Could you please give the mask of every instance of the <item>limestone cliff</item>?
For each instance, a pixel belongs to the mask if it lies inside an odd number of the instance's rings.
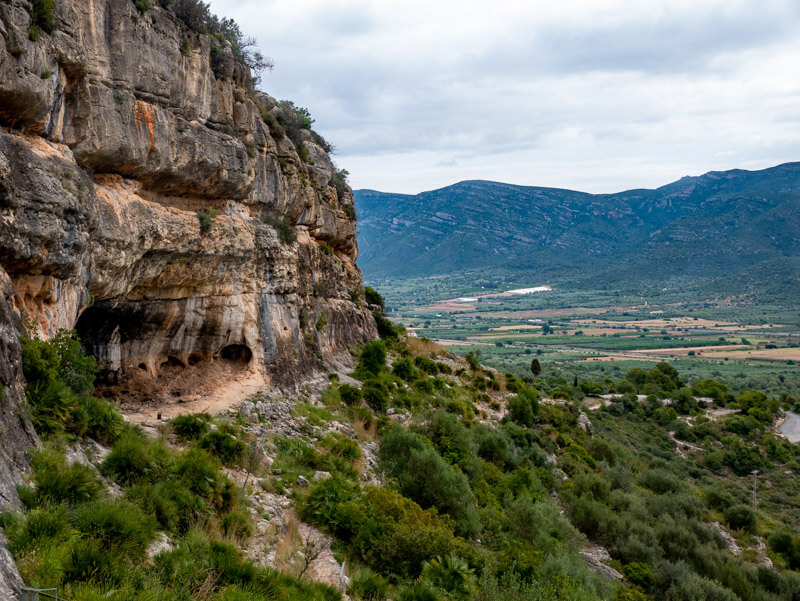
[[[187,29],[171,12],[158,7],[141,14],[130,0],[67,0],[56,2],[54,33],[29,40],[31,6],[27,0],[13,0],[0,6],[0,124],[0,263],[14,285],[16,307],[33,319],[46,335],[61,327],[76,328],[116,382],[131,376],[153,380],[192,368],[204,372],[217,362],[227,363],[226,372],[240,370],[262,383],[276,377],[288,380],[346,359],[348,348],[374,334],[370,315],[356,304],[360,284],[351,191],[337,194],[334,164],[305,130],[308,160],[302,160],[289,137],[271,133],[263,118],[281,111],[269,96],[249,91],[247,70],[231,59],[212,71],[209,61],[210,39]],[[203,232],[196,210],[218,210],[210,231]],[[273,225],[279,222],[291,225],[296,241],[279,237]]]
[[[11,483],[15,478],[4,472],[36,437],[19,417],[23,399],[17,339],[25,315],[48,337],[60,328],[76,328],[86,346],[104,365],[103,381],[120,398],[153,404],[257,389],[272,384],[295,385],[305,377],[350,363],[352,347],[375,335],[373,318],[361,304],[352,192],[336,182],[336,167],[308,130],[300,130],[306,150],[300,158],[294,143],[273,124],[281,109],[270,96],[251,90],[248,70],[234,60],[229,45],[211,69],[209,37],[192,32],[171,12],[157,6],[141,14],[131,0],[56,0],[52,33],[31,29],[34,6],[30,0],[4,0],[0,4],[0,340],[0,378],[6,390],[0,416],[1,434],[0,480]],[[0,490],[14,497],[13,484]],[[204,228],[197,211],[206,211]]]

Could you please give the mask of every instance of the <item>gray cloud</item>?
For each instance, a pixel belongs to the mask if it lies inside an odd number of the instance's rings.
[[[388,0],[285,0],[255,1],[212,0],[212,10],[236,19],[247,33],[258,37],[262,51],[276,60],[275,71],[264,76],[262,87],[271,94],[308,107],[316,119],[315,127],[339,149],[336,161],[350,170],[353,185],[413,193],[470,178],[499,179],[524,184],[555,185],[599,191],[665,183],[672,177],[714,169],[762,166],[800,158],[800,84],[793,79],[800,50],[800,7],[790,0],[564,0],[560,3],[497,1],[490,12],[484,2],[443,0],[431,5],[419,0],[398,3]]]

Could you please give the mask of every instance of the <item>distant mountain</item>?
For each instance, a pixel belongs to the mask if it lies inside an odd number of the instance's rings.
[[[537,281],[578,280],[586,284],[621,287],[691,280],[735,281],[781,274],[789,280],[785,284],[800,288],[798,268],[800,253],[800,163],[790,163],[759,171],[732,170],[685,178],[654,190],[643,189],[597,195],[559,189],[521,186],[485,181],[465,181],[437,190],[411,195],[355,190],[358,225],[359,263],[367,278],[418,276],[490,269],[524,273]]]

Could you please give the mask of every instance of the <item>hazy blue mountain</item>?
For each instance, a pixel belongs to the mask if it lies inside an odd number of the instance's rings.
[[[468,181],[411,196],[366,190],[354,191],[359,222],[359,263],[367,279],[453,273],[468,270],[499,269],[526,273],[533,279],[568,280],[608,286],[651,284],[658,285],[676,280],[714,280],[720,282],[782,274],[788,285],[798,286],[797,260],[800,255],[800,163],[790,163],[759,171],[734,170],[684,178],[654,190],[643,189],[596,195],[560,189],[521,186],[487,181]]]

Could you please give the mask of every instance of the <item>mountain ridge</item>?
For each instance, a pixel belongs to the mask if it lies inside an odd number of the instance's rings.
[[[791,227],[800,214],[800,162],[792,162],[761,170],[711,171],[699,176],[687,176],[654,189],[635,189],[614,193],[597,194],[556,188],[517,185],[483,180],[467,180],[414,196],[361,189],[354,192],[359,219],[359,263],[368,278],[416,276],[450,273],[466,269],[504,269],[530,272],[531,277],[558,277],[593,282],[605,278],[611,286],[621,284],[612,271],[622,267],[631,283],[646,284],[648,280],[684,278],[717,279],[766,261],[800,255],[800,244]],[[380,242],[389,233],[394,238],[391,246]],[[709,244],[709,240],[726,241],[730,247]]]

